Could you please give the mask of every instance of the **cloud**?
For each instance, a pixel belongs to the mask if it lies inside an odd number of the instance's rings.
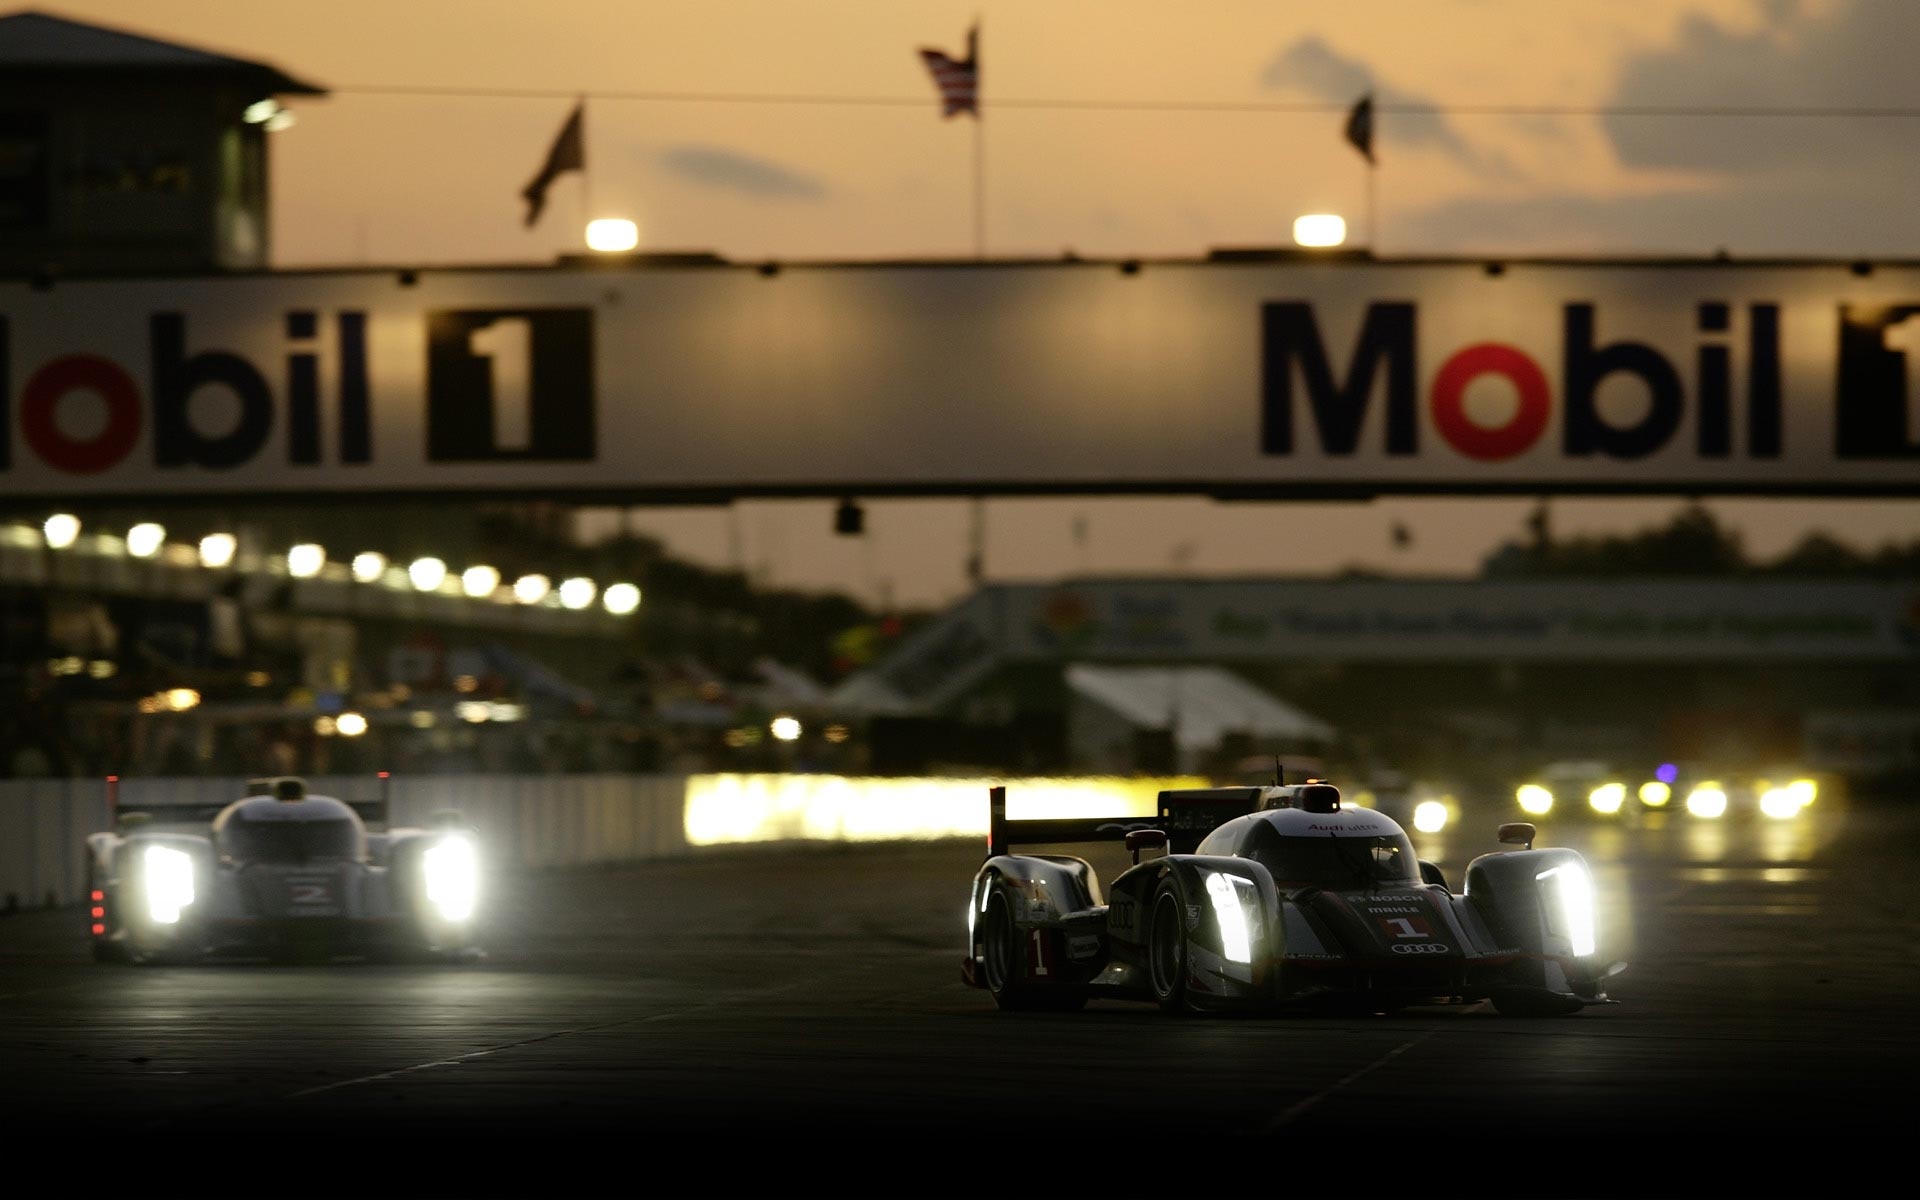
[[[667,170],[700,185],[769,199],[812,200],[824,196],[827,189],[818,179],[775,162],[708,144],[684,144],[667,148],[658,155],[658,161]]]
[[[1384,85],[1376,85],[1371,71],[1363,62],[1343,56],[1318,36],[1308,35],[1280,51],[1262,72],[1261,83],[1270,88],[1292,88],[1329,102],[1350,104],[1371,90],[1379,107],[1433,106],[1433,100]],[[1396,144],[1434,147],[1470,166],[1484,170],[1496,166],[1462,140],[1445,117],[1436,113],[1382,112],[1377,119],[1377,127]]]
[[[1623,64],[1609,106],[1816,107],[1893,107],[1920,104],[1920,88],[1913,66],[1915,46],[1920,46],[1920,5],[1908,3],[1848,4],[1812,15],[1792,0],[1772,0],[1761,10],[1766,22],[1752,32],[1732,30],[1698,15],[1685,23],[1675,44],[1629,57]],[[1604,122],[1621,161],[1627,166],[1724,172],[1861,171],[1876,173],[1888,160],[1909,155],[1920,119],[1905,117],[1637,117],[1612,114]]]

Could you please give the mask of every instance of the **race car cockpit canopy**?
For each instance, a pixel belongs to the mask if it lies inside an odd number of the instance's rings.
[[[1197,852],[1247,858],[1262,863],[1282,890],[1310,887],[1338,890],[1421,883],[1419,863],[1410,839],[1396,822],[1375,810],[1340,809],[1329,812],[1284,807],[1265,809],[1224,823],[1201,842]]]
[[[296,798],[284,799],[272,794],[251,795],[228,806],[214,819],[212,831],[221,855],[236,862],[298,863],[316,859],[362,859],[366,854],[365,826],[350,806],[332,797],[305,794],[303,786]]]

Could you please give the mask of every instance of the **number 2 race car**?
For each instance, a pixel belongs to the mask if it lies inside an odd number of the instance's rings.
[[[354,803],[308,793],[302,779],[284,777],[249,781],[248,796],[224,805],[117,804],[117,831],[88,836],[89,940],[99,961],[183,961],[221,954],[321,962],[338,956],[393,957],[468,957],[473,953],[479,854],[474,838],[457,813],[438,814],[434,829],[384,829],[386,802]],[[370,833],[368,821],[384,827]]]
[[[1483,855],[1468,864],[1464,894],[1453,894],[1436,864],[1419,861],[1404,830],[1378,811],[1343,807],[1338,789],[1322,781],[1302,785],[1162,791],[1158,819],[1007,820],[1004,788],[992,788],[988,859],[972,882],[963,980],[988,990],[1002,1009],[1077,1010],[1093,997],[1151,1001],[1170,1011],[1308,1007],[1387,1012],[1411,1005],[1491,1001],[1503,1015],[1562,1015],[1608,1001],[1599,985],[1626,965],[1600,963],[1594,887],[1582,856],[1567,848],[1532,849],[1533,825],[1501,825],[1500,842],[1526,848]],[[1075,856],[1008,853],[1010,844],[1044,845],[1123,840],[1135,864],[1112,881],[1105,896],[1090,864]],[[1141,862],[1147,848],[1165,852]]]

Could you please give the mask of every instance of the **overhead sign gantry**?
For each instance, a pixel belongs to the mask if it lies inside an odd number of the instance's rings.
[[[1270,261],[859,263],[775,267],[721,262],[598,263],[547,268],[350,271],[0,284],[0,493],[20,497],[518,495],[663,502],[788,495],[1186,493],[1269,498],[1414,493],[1920,494],[1920,266],[1829,263],[1383,261],[1279,256]]]

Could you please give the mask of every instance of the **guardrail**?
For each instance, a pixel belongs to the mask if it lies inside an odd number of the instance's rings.
[[[496,865],[541,868],[631,862],[683,856],[717,846],[975,838],[987,832],[986,789],[995,782],[1009,787],[1011,812],[1020,817],[1151,815],[1160,789],[1205,786],[1199,778],[890,778],[763,774],[609,775],[465,775],[396,777],[316,776],[308,778],[309,791],[353,802],[387,798],[391,826],[425,825],[437,810],[457,809],[477,831],[484,851]],[[85,836],[111,827],[107,783],[93,778],[0,781],[0,903],[9,909],[78,903],[86,886]],[[212,805],[244,796],[245,778],[128,778],[117,783],[120,804]]]

